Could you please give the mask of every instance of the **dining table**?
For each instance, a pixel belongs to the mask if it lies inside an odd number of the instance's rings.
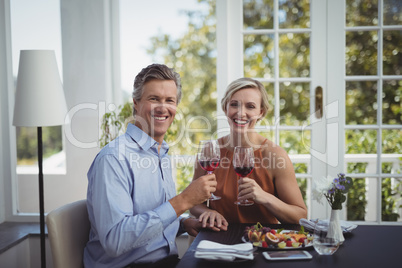
[[[358,225],[356,229],[344,234],[345,240],[343,243],[333,255],[319,255],[315,250],[313,246],[301,248],[311,254],[313,258],[306,260],[266,260],[262,253],[269,250],[276,250],[257,247],[255,251],[253,260],[236,259],[232,261],[206,260],[194,257],[197,246],[202,240],[206,240],[228,245],[241,243],[245,243],[245,238],[242,239],[246,227],[254,225],[255,223],[246,224],[242,223],[230,223],[227,231],[221,231],[217,232],[207,229],[201,230],[179,262],[176,268],[197,268],[232,267],[263,268],[261,267],[283,268],[324,267],[328,268],[333,267],[338,267],[346,268],[350,267],[363,268],[378,267],[382,268],[395,267],[402,267],[402,226],[398,225]],[[286,224],[261,224],[273,229],[300,230],[300,225]]]

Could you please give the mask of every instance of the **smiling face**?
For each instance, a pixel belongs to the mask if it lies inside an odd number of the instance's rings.
[[[136,111],[136,118],[135,125],[141,129],[158,142],[162,143],[164,136],[175,117],[177,106],[177,88],[175,82],[172,80],[150,80],[144,86],[143,95],[139,101],[134,100],[134,107]]]
[[[253,88],[246,88],[240,90],[233,94],[231,99],[227,104],[226,111],[226,115],[232,132],[242,133],[246,133],[248,129],[253,129],[258,119],[262,117],[263,113],[261,106],[261,93],[257,89]]]

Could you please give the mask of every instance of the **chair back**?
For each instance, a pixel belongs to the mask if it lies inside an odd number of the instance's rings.
[[[67,204],[52,211],[47,215],[46,220],[48,230],[48,234],[54,265],[55,268],[75,268],[84,267],[83,262],[83,255],[85,246],[89,239],[90,223],[87,210],[86,200],[82,200]]]

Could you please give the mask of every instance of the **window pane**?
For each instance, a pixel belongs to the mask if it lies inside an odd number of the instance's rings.
[[[353,183],[352,187],[348,191],[346,204],[347,212],[347,220],[352,221],[363,221],[365,220],[368,195],[367,190],[366,192],[367,186],[366,179],[359,179],[353,178]]]
[[[365,173],[368,163],[362,162],[348,162],[347,165],[347,173]]]
[[[274,42],[273,44],[274,36],[272,35],[246,35],[244,38],[244,72],[245,76],[249,77],[253,77],[270,78],[274,76]]]
[[[309,207],[307,201],[307,187],[308,179],[306,178],[297,178],[297,183],[301,192],[304,202],[307,207],[308,211],[309,209]]]
[[[401,24],[402,20],[402,2],[399,0],[383,0],[384,10],[384,25],[397,25]]]
[[[267,117],[271,117],[273,116],[272,112],[273,114],[275,104],[274,91],[274,85],[275,84],[271,83],[262,82],[263,86],[265,87],[267,94],[268,92],[269,103],[269,107],[270,105],[268,112]]]
[[[373,154],[377,153],[377,130],[345,130],[345,143],[346,147],[345,150],[346,154]]]
[[[17,145],[17,165],[37,165],[37,152],[38,148],[37,143],[37,127],[16,127]],[[43,150],[44,166],[46,172],[50,172],[47,168],[47,158],[53,155],[62,151],[62,130],[61,126],[55,126],[51,127],[42,127]],[[63,164],[64,168],[64,161],[62,161],[58,164]]]
[[[279,38],[279,73],[280,77],[309,77],[310,73],[310,34],[306,33],[302,34],[286,33],[288,34],[281,34]]]
[[[279,0],[279,9],[278,13],[279,27],[282,28],[310,28],[310,0]]]
[[[175,151],[179,154],[184,155],[192,155],[197,153],[197,147],[200,140],[211,139],[215,139],[216,131],[216,123],[207,116],[199,115],[188,115],[182,122],[178,122],[174,127],[173,123],[169,130],[172,126],[179,130],[177,133],[171,133],[177,143],[177,144],[170,145],[174,151],[175,149],[173,145],[177,145],[181,150]],[[178,140],[177,136],[182,138]],[[168,129],[167,135],[170,134]],[[223,120],[227,120],[225,117]]]
[[[382,153],[387,154],[398,154],[402,153],[402,129],[392,129],[388,130],[383,130],[382,135]]]
[[[272,127],[276,125],[274,114],[275,99],[274,96],[274,84],[272,83],[262,82],[265,88],[268,95],[269,102],[269,106],[267,115],[258,122],[257,123],[257,127],[260,134],[272,141],[276,140],[275,139],[275,131]]]
[[[268,139],[274,143],[277,144],[277,141],[275,135],[275,131],[269,129],[269,125],[265,125],[263,126],[262,124],[261,123],[262,129],[258,129],[259,134],[260,134],[264,137]],[[266,126],[268,126],[266,129],[265,127],[264,129],[264,126]]]
[[[346,82],[346,124],[376,124],[377,112],[377,83],[373,81],[359,81],[355,82]]]
[[[309,95],[310,89],[310,83],[298,83],[286,82],[280,84],[280,113],[281,125],[285,125],[300,126],[309,124],[308,120],[310,111],[310,99]]]
[[[402,178],[386,178],[382,180],[381,190],[382,198],[381,209],[382,221],[402,221],[402,210],[400,206],[402,205],[401,201],[402,183]]]
[[[299,173],[306,174],[308,173],[308,165],[305,163],[294,163],[293,161],[293,165],[294,167],[295,173]]]
[[[357,26],[369,26],[378,25],[378,0],[346,0],[346,26],[350,27]]]
[[[402,104],[401,100],[402,94],[402,80],[392,80],[390,81],[384,81],[383,88],[383,93],[382,97],[383,105],[383,124],[402,124]]]
[[[175,161],[180,159],[181,158],[175,157],[172,160],[177,162],[175,164],[176,168],[176,189],[177,193],[180,193],[191,183],[193,175],[195,158],[191,158],[192,160],[188,159],[188,160],[177,161]]]
[[[376,31],[359,31],[357,32],[346,32],[346,53],[345,57],[346,69],[346,75],[377,75],[377,44],[378,36]]]
[[[273,29],[273,21],[274,17],[273,6],[273,0],[243,0],[243,23],[245,29]]]
[[[304,131],[280,131],[280,141],[279,145],[289,154],[309,154],[309,150],[311,146],[311,135],[310,131],[306,130]]]
[[[398,31],[383,31],[384,38],[383,45],[383,75],[401,75],[402,65],[402,30]]]
[[[60,74],[62,74],[61,39],[60,12],[60,5],[59,1],[49,0],[39,0],[35,1],[27,0],[20,0],[18,1],[10,1],[11,24],[12,38],[13,70],[15,77],[17,76],[20,50],[27,49],[45,49],[54,50]]]
[[[402,212],[401,209],[402,201],[400,193],[402,192],[402,178],[394,178],[390,177],[382,180],[382,221],[396,221],[399,214],[399,221],[401,221]],[[397,154],[402,152],[401,146],[402,142],[401,138],[402,130],[384,130],[383,133],[383,153],[386,155],[382,155],[382,173],[387,174],[401,174],[402,158]],[[395,141],[391,140],[395,138]]]
[[[33,127],[16,127],[17,150],[17,165],[25,165],[23,166],[32,165],[36,165],[37,159],[37,128]]]
[[[384,156],[383,154],[382,159],[382,173],[396,174],[400,174],[401,172],[402,162],[402,158],[397,156],[388,156],[390,155]]]
[[[258,133],[275,143],[276,143],[275,135],[275,131],[272,127],[276,125],[274,114],[274,105],[275,101],[274,96],[274,83],[262,82],[268,94],[269,104],[269,109],[267,115],[257,123]]]

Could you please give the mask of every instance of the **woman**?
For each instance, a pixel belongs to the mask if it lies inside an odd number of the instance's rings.
[[[293,166],[285,150],[259,134],[255,129],[256,123],[267,115],[268,108],[268,96],[263,85],[254,79],[246,78],[241,78],[232,82],[228,87],[224,97],[221,102],[222,108],[226,115],[230,126],[230,134],[219,139],[219,143],[221,147],[221,164],[214,172],[217,180],[217,187],[215,195],[223,197],[219,200],[210,202],[210,208],[203,204],[194,207],[189,211],[195,216],[206,226],[218,228],[226,227],[230,222],[253,223],[257,222],[268,223],[298,223],[300,218],[307,218],[307,210],[297,183]],[[254,171],[246,177],[239,180],[237,185],[238,177],[234,171],[233,164],[233,151],[236,146],[254,147],[255,163]],[[248,206],[238,206],[233,203],[237,200],[253,200],[255,204]],[[194,178],[198,178],[206,172],[197,164],[195,168]]]

